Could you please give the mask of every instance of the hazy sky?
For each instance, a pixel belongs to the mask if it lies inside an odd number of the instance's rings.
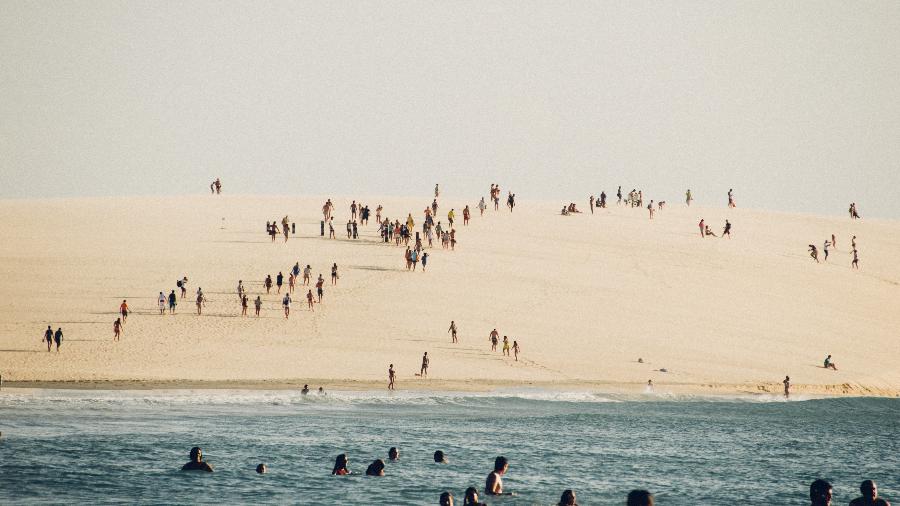
[[[483,1],[298,2],[176,1],[3,1],[0,7],[0,198],[204,192],[213,178],[221,176],[227,192],[337,195],[428,194],[438,181],[449,195],[473,199],[494,181],[525,199],[585,200],[590,193],[614,193],[617,185],[643,188],[647,197],[679,202],[689,186],[700,204],[724,205],[727,188],[734,187],[739,205],[829,214],[844,213],[850,201],[857,201],[863,216],[900,217],[900,1],[571,2]]]

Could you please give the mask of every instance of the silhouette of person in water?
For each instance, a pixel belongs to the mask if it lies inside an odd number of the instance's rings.
[[[182,471],[191,471],[195,470],[200,471],[213,472],[212,466],[203,460],[202,453],[202,449],[199,447],[193,447],[190,451],[190,458],[191,460],[182,467]]]

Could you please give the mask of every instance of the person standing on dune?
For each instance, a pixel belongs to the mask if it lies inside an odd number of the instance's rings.
[[[422,359],[420,374],[423,377],[427,377],[428,367],[430,363],[430,361],[428,357],[427,352],[425,352]]]
[[[388,376],[389,380],[388,389],[390,390],[394,390],[395,388],[395,372],[393,368],[393,364],[390,364],[388,372]]]
[[[451,333],[452,341],[452,343],[456,343],[458,342],[457,337],[457,328],[455,322],[456,321],[451,321],[450,328],[449,326],[448,332]]]
[[[704,237],[705,239],[705,223],[704,219],[701,218],[701,219],[698,225],[700,230],[701,237]]]
[[[490,333],[490,335],[489,339],[492,345],[491,350],[491,351],[495,351],[497,350],[497,346],[499,339],[499,334],[496,328]]]
[[[255,306],[255,312],[256,318],[260,316],[261,307],[262,305],[261,296],[258,295],[254,302]]]
[[[689,188],[686,192],[685,197],[686,195],[686,205],[689,206],[691,205],[691,201],[693,200],[692,196],[691,191]]]

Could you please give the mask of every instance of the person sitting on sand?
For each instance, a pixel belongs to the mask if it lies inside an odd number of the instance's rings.
[[[351,474],[347,467],[349,460],[345,454],[341,454],[336,457],[336,460],[332,471],[332,475],[336,475],[340,476],[347,475]]]
[[[509,466],[508,461],[504,456],[499,456],[495,458],[494,470],[486,477],[485,490],[486,495],[504,495],[503,491],[502,476],[505,474]],[[509,496],[513,494],[505,494]]]
[[[827,369],[830,368],[834,370],[835,371],[837,371],[836,365],[832,360],[832,355],[829,354],[826,358],[825,358],[823,367]]]
[[[707,224],[705,227],[705,232],[704,230],[705,235],[709,236],[718,237],[709,227]]]
[[[809,496],[811,502],[811,506],[830,506],[832,499],[832,485],[827,481],[820,479],[816,479],[810,486]]]
[[[890,502],[878,497],[877,484],[872,480],[866,480],[861,483],[859,488],[862,496],[852,500],[849,504],[849,506],[890,506]]]
[[[465,492],[463,506],[486,506],[485,503],[479,502],[479,497],[477,491],[475,487],[468,487]]]
[[[213,472],[212,466],[203,460],[202,453],[202,449],[199,447],[193,447],[190,451],[190,461],[183,466],[181,470],[184,471],[200,471]]]
[[[630,491],[626,499],[626,506],[654,506],[654,498],[652,494],[645,490],[636,490],[638,489]]]
[[[576,499],[576,495],[574,491],[570,489],[566,489],[562,494],[559,503],[558,501],[558,506],[578,506]]]
[[[368,466],[366,472],[365,471],[366,476],[384,476],[385,462],[381,459],[376,459]]]

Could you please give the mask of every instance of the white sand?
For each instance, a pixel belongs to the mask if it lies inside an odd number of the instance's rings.
[[[673,202],[651,222],[645,210],[616,208],[566,217],[558,215],[562,202],[532,202],[522,195],[515,213],[489,210],[479,218],[475,198],[444,197],[438,215],[444,226],[450,205],[456,209],[459,244],[455,253],[433,247],[427,273],[405,271],[402,248],[379,243],[373,210],[380,202],[391,219],[413,214],[418,230],[430,199],[363,198],[374,217],[355,242],[344,238],[350,199],[335,198],[337,241],[318,237],[322,198],[207,196],[190,197],[2,201],[0,341],[0,371],[5,382],[139,381],[141,385],[184,384],[206,381],[254,385],[317,382],[382,386],[389,362],[398,370],[398,388],[488,388],[493,385],[631,385],[637,389],[652,377],[658,389],[676,385],[730,391],[779,390],[785,373],[790,375],[798,391],[885,395],[900,394],[899,313],[895,307],[900,290],[900,223],[719,208],[688,208]],[[290,320],[283,319],[279,294],[264,295],[263,318],[241,318],[235,287],[241,278],[254,299],[266,274],[285,273],[298,261],[329,278],[329,266],[336,261],[342,276],[336,289],[327,284],[324,303],[309,313],[299,286]],[[157,314],[157,293],[169,293],[183,274],[189,276],[188,299],[181,300],[175,316]],[[297,221],[300,236],[270,244],[264,222],[287,214]],[[494,327],[523,346],[519,362],[490,351],[488,334]],[[828,262],[816,265],[806,253],[808,243],[820,244],[834,232],[839,241]],[[701,216],[720,234],[726,216],[733,224],[733,239],[700,238],[696,225]],[[112,325],[122,298],[133,308],[121,342],[112,341]],[[48,323],[66,333],[61,353],[48,353],[41,337]],[[857,234],[862,270],[850,270],[850,235]],[[195,314],[194,293],[199,285],[210,299],[202,317]],[[424,351],[431,357],[430,379],[414,378]],[[447,331],[451,318],[458,323],[460,344],[452,345]],[[474,212],[471,226],[462,227],[462,209],[468,203]],[[823,370],[822,359],[831,353],[840,371]]]

